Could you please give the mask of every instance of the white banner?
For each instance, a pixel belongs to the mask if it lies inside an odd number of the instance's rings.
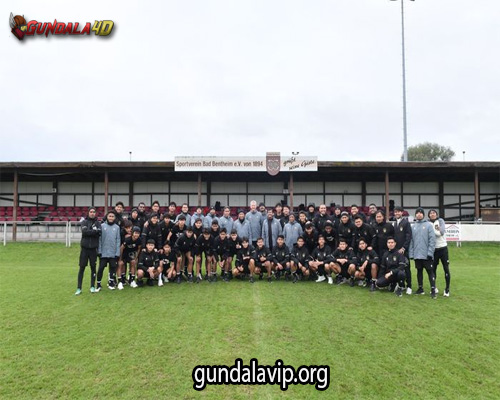
[[[449,242],[457,242],[461,240],[461,225],[457,223],[455,224],[451,224],[445,223],[446,236],[446,240]]]
[[[175,157],[174,165],[176,171],[208,172],[225,171],[260,172],[266,172],[266,157],[232,157]],[[304,171],[317,171],[318,167],[317,156],[280,156],[280,172],[295,171],[301,172]]]

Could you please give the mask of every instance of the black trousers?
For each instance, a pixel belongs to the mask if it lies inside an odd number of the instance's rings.
[[[93,249],[81,248],[79,263],[79,267],[78,280],[77,286],[80,290],[82,287],[82,283],[84,274],[87,264],[90,264],[91,272],[91,287],[95,286],[96,270],[97,253],[97,249]]]
[[[432,265],[432,261],[430,260],[415,259],[415,266],[417,270],[417,279],[419,288],[423,288],[423,272],[424,268],[426,270],[428,275],[431,288],[434,289],[435,287],[435,278],[434,271]]]
[[[393,270],[393,275],[389,276],[389,278],[385,278],[385,273],[380,275],[381,276],[377,279],[376,284],[378,287],[384,287],[388,286],[392,283],[396,283],[396,282],[400,285],[398,286],[404,287],[405,275],[406,277],[405,271],[397,270]]]
[[[432,266],[435,277],[437,277],[437,267],[440,261],[442,263],[445,275],[446,289],[448,292],[450,285],[450,279],[449,262],[448,247],[446,246],[441,248],[435,249],[433,265]]]
[[[117,264],[117,259],[115,258],[105,258],[101,257],[100,259],[99,268],[97,275],[97,281],[101,283],[104,270],[109,263],[109,280],[111,281],[115,281],[116,276]]]

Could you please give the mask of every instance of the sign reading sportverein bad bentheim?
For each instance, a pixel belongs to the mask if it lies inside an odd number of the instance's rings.
[[[269,157],[239,157],[235,156],[229,157],[175,157],[175,171],[207,172],[230,171],[253,172],[268,172],[274,174],[279,172],[302,171],[318,171],[318,165],[317,156],[279,156],[279,153],[270,153]]]

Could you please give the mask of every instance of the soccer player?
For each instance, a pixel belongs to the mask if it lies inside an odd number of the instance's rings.
[[[239,209],[241,210],[238,210],[238,217],[236,221],[234,222],[233,227],[237,232],[238,236],[241,238],[245,237],[249,239],[250,242],[252,242],[250,226],[250,224],[246,218],[245,219],[245,214],[243,210]]]
[[[285,223],[287,223],[283,220],[282,222],[283,212],[283,207],[280,201],[279,203],[277,203],[274,209],[275,213],[275,217],[281,224],[283,229]]]
[[[196,281],[197,283],[201,282],[202,278],[201,267],[203,253],[205,257],[206,279],[210,280],[212,273],[212,268],[214,271],[216,267],[215,263],[214,252],[214,239],[210,232],[209,228],[203,228],[202,234],[196,240],[196,271],[197,277]]]
[[[275,277],[278,281],[283,273],[288,281],[291,272],[290,267],[290,251],[285,242],[284,236],[280,234],[277,238],[277,243],[274,247],[271,254],[272,263],[272,267],[275,272]]]
[[[217,219],[214,219],[211,224],[211,230],[210,232],[214,239],[218,237],[220,232],[219,224]]]
[[[279,218],[276,217],[280,222],[282,226],[282,227],[287,223],[289,222],[289,218],[291,214],[292,214],[289,206],[288,205],[284,205],[283,208],[283,215]]]
[[[120,276],[120,280],[118,284],[118,289],[122,290],[126,282],[127,263],[129,266],[129,278],[128,282],[132,288],[137,287],[135,280],[135,277],[138,260],[138,255],[141,248],[141,232],[140,227],[134,226],[131,235],[126,236],[124,241],[121,246],[121,254],[118,266],[118,272]]]
[[[355,239],[354,242],[354,251],[356,252],[358,249],[358,241],[363,237],[368,243],[368,250],[373,250],[376,246],[376,239],[377,239],[375,231],[368,223],[364,223],[363,219],[359,214],[354,217],[354,223],[355,227],[353,233]]]
[[[229,245],[228,243],[229,248],[228,257],[227,261],[229,265],[229,270],[228,274],[230,279],[232,278],[232,263],[235,259],[240,248],[241,248],[242,242],[241,238],[237,235],[237,233],[236,229],[234,229],[230,232],[229,239]]]
[[[158,253],[155,247],[156,243],[154,239],[148,239],[145,248],[141,251],[138,262],[138,270],[137,272],[138,286],[143,286],[143,278],[147,278],[147,282],[148,286],[154,286],[154,280],[158,277],[158,286],[162,286],[163,282],[160,276],[162,272],[162,266],[160,266]]]
[[[431,288],[431,298],[436,300],[435,283],[435,278],[432,266],[436,240],[434,230],[434,226],[424,218],[425,214],[423,208],[420,207],[416,209],[415,217],[415,221],[412,227],[412,238],[410,243],[409,254],[410,259],[414,259],[415,265],[417,272],[418,289],[416,293],[421,295],[425,294],[423,287],[423,268],[427,271]]]
[[[156,201],[153,201],[149,214],[147,214],[147,219],[145,223],[145,225],[149,224],[149,219],[150,219],[152,215],[157,214],[160,219],[160,205],[159,201],[155,200]]]
[[[311,222],[313,221],[316,215],[316,210],[315,203],[311,202],[312,203],[309,203],[307,208],[306,219]]]
[[[124,209],[124,205],[123,202],[119,201],[115,204],[114,211],[116,217],[115,220],[115,224],[117,224],[120,228],[123,226],[124,218],[123,213]]]
[[[140,202],[137,207],[138,216],[137,216],[139,224],[138,226],[141,228],[141,232],[142,231],[144,224],[147,220],[146,212],[145,211],[145,207],[146,207],[144,202]]]
[[[255,262],[252,257],[254,250],[250,244],[248,238],[244,237],[242,240],[242,244],[239,250],[236,258],[235,267],[232,272],[234,277],[237,277],[245,275],[249,275],[249,282],[254,283]]]
[[[250,201],[250,211],[246,213],[245,218],[249,223],[250,227],[250,231],[251,233],[249,237],[252,242],[253,247],[256,247],[256,243],[257,239],[261,236],[262,230],[262,218],[261,214],[257,209],[257,204],[255,200]]]
[[[229,241],[227,238],[227,232],[225,228],[221,228],[219,234],[214,240],[214,255],[217,263],[212,274],[212,279],[216,282],[216,276],[217,264],[220,268],[222,277],[224,281],[228,282],[229,280],[228,273],[230,268],[229,257]]]
[[[171,216],[168,212],[163,215],[163,219],[160,223],[161,242],[162,246],[167,242],[169,241],[168,239],[171,232],[174,226],[174,224],[171,219]]]
[[[193,234],[196,240],[202,234],[204,227],[203,229],[202,223],[202,219],[198,218],[194,219],[193,217],[192,220],[193,221],[194,221],[192,228],[193,228]]]
[[[271,253],[269,249],[264,245],[264,241],[262,237],[258,237],[256,243],[257,241],[257,246],[255,249],[253,258],[255,265],[255,273],[259,275],[259,280],[262,280],[264,271],[267,271],[268,277],[268,282],[271,282],[271,274],[272,270],[271,265]]]
[[[140,227],[138,228],[142,229],[143,223],[140,218],[139,216],[139,212],[137,208],[132,208],[129,221],[135,226]]]
[[[115,223],[116,215],[113,211],[108,211],[105,222],[101,226],[101,234],[99,242],[98,253],[100,258],[99,269],[97,275],[97,286],[95,291],[98,292],[101,290],[101,282],[103,274],[105,268],[109,265],[109,272],[108,287],[111,291],[115,289],[117,262],[120,255],[121,238],[120,235],[120,227]]]
[[[331,271],[336,274],[336,284],[340,284],[344,283],[346,279],[350,277],[349,270],[355,270],[356,264],[356,259],[354,254],[351,249],[349,249],[347,240],[343,236],[339,240],[339,245],[337,249],[332,253],[331,262]]]
[[[375,213],[376,223],[374,227],[376,238],[376,245],[375,249],[380,258],[388,249],[387,245],[387,241],[388,237],[394,237],[394,226],[390,222],[386,222],[385,214],[381,209]]]
[[[407,218],[403,218],[403,213],[404,209],[400,206],[396,206],[394,209],[394,213],[395,221],[393,222],[394,228],[394,238],[396,241],[396,248],[399,253],[403,254],[406,258],[407,262],[405,271],[406,281],[406,294],[411,296],[412,292],[412,279],[411,274],[410,261],[408,255],[408,251],[410,244],[412,236],[412,232],[411,225]]]
[[[323,235],[319,235],[318,240],[318,245],[313,251],[311,255],[311,261],[309,261],[309,267],[311,271],[317,273],[318,277],[316,282],[322,282],[326,280],[325,275],[327,276],[329,284],[333,284],[333,280],[331,276],[331,270],[330,266],[331,256],[331,251],[330,247],[326,246],[325,239]]]
[[[440,260],[443,267],[445,275],[445,279],[446,287],[443,294],[444,297],[449,297],[450,282],[449,259],[446,237],[445,223],[443,219],[439,217],[437,211],[432,208],[428,213],[429,220],[433,225],[436,238],[436,244],[434,253],[433,268],[434,275],[436,276],[437,270]],[[438,293],[438,289],[436,288],[436,294]]]
[[[177,223],[175,223],[167,237],[167,241],[171,242],[171,246],[174,246],[178,238],[185,232],[187,228],[186,223],[186,219],[184,215],[180,215],[178,220]]]
[[[340,206],[335,206],[334,209],[333,214],[331,219],[334,225],[335,230],[338,231],[338,228],[340,224],[340,222],[342,210]]]
[[[229,207],[225,207],[223,211],[223,216],[219,218],[219,224],[220,228],[225,228],[227,232],[231,232],[233,229],[233,224],[234,222],[230,214],[230,209]]]
[[[299,237],[296,244],[294,246],[290,256],[291,263],[291,267],[293,278],[293,283],[295,283],[299,280],[299,276],[300,272],[305,278],[308,278],[310,274],[309,267],[309,263],[311,260],[309,252],[307,248],[303,237]]]
[[[195,247],[195,240],[193,235],[193,231],[191,227],[187,227],[185,232],[181,234],[178,238],[175,243],[174,248],[177,258],[177,283],[180,284],[181,282],[181,267],[185,267],[184,266],[187,259],[188,282],[193,282],[193,251]]]
[[[372,202],[369,206],[369,215],[367,223],[373,227],[376,223],[376,212],[378,211],[377,206],[373,203]]]
[[[283,231],[283,235],[285,239],[285,242],[289,249],[293,249],[293,247],[296,243],[298,238],[303,235],[303,230],[300,224],[295,221],[295,217],[294,213],[289,215],[289,220],[284,226]]]
[[[357,279],[362,280],[365,282],[370,283],[370,291],[374,292],[376,288],[376,283],[380,261],[378,254],[373,249],[369,249],[367,241],[364,237],[358,240],[358,250],[356,256],[357,264],[355,268],[354,275],[351,274],[352,279],[351,284],[354,285],[354,280]],[[353,272],[351,268],[351,273]]]
[[[312,222],[308,221],[305,225],[305,229],[303,234],[302,236],[304,239],[306,248],[307,248],[310,254],[312,254],[312,253],[316,247],[318,242],[318,238],[319,234],[318,233],[314,228]]]
[[[163,244],[162,252],[159,255],[159,262],[162,269],[162,274],[166,282],[173,281],[176,277],[176,263],[177,259],[175,255],[169,242],[168,241]],[[161,285],[159,281],[159,287]]]
[[[380,266],[381,268],[381,276],[377,279],[376,284],[377,287],[385,287],[395,283],[396,284],[395,293],[398,297],[402,297],[402,290],[404,286],[405,278],[406,259],[403,254],[399,253],[396,249],[396,241],[392,236],[387,239],[387,250],[382,257]]]
[[[352,221],[354,221],[354,217],[357,215],[361,216],[363,220],[363,222],[366,222],[366,216],[361,212],[356,204],[352,204],[350,210],[350,216]]]
[[[82,283],[85,269],[88,263],[90,264],[91,274],[91,283],[90,292],[95,293],[96,263],[101,232],[101,225],[96,216],[96,207],[90,207],[86,218],[82,221],[81,226],[82,236],[80,244],[81,248],[79,262],[79,268],[77,288],[75,295],[80,295],[82,291]]]
[[[348,244],[348,248],[352,249],[355,247],[355,243],[354,230],[355,226],[350,219],[348,213],[344,211],[341,214],[341,218],[339,226],[337,232],[338,232],[339,240],[344,238],[347,244]]]
[[[142,241],[142,247],[145,248],[147,241],[151,239],[154,240],[156,249],[161,249],[162,245],[162,234],[159,222],[159,217],[157,213],[152,213],[148,221],[148,226],[145,225],[141,235]]]
[[[167,214],[170,216],[170,220],[173,222],[175,221],[177,216],[176,213],[177,206],[175,202],[174,203],[173,201],[169,203],[168,210],[166,213]]]
[[[305,229],[305,226],[308,221],[307,220],[307,216],[305,211],[300,211],[298,215],[298,222],[301,226],[304,232]]]
[[[327,208],[325,204],[321,204],[319,207],[319,213],[314,217],[313,221],[312,221],[315,228],[318,232],[322,232],[324,229],[325,225],[327,221],[331,221],[330,217],[327,213]]]
[[[272,209],[267,210],[267,218],[263,221],[262,226],[262,237],[266,246],[271,252],[276,244],[278,236],[282,234],[282,228],[280,222],[274,218],[274,214]]]

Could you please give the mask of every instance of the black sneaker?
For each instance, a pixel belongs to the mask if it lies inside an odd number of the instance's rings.
[[[340,284],[343,282],[343,278],[340,274],[336,276],[336,279],[335,284],[339,285]]]
[[[431,291],[430,295],[433,300],[437,299],[437,296],[436,291],[431,289]]]
[[[375,281],[372,280],[370,286],[370,292],[375,292],[376,290],[376,286]]]
[[[149,278],[147,281],[147,285],[149,286],[153,286],[154,285],[154,281],[153,280]]]
[[[254,282],[254,278],[255,277],[251,276],[250,275],[249,282],[253,284],[255,281]]]
[[[192,274],[189,274],[188,277],[188,282],[192,283],[193,282],[193,278]]]
[[[272,278],[270,275],[267,279],[267,281],[271,283],[272,282]]]
[[[424,295],[425,293],[422,287],[419,287],[415,294],[418,295]]]
[[[261,274],[263,273],[259,274],[259,280],[262,280],[263,278],[263,274]]]
[[[354,277],[351,277],[349,280],[349,285],[350,287],[354,287],[355,283],[355,281]]]
[[[298,281],[298,277],[297,274],[294,274],[293,279],[293,283],[296,283]]]
[[[202,280],[200,275],[198,275],[196,279],[196,283],[200,283],[201,281]]]
[[[212,282],[216,283],[214,282],[217,282],[217,274],[213,274],[212,281]]]
[[[225,274],[223,278],[224,282],[229,282],[229,278],[227,274]]]
[[[176,282],[178,284],[182,283],[181,282],[181,275],[179,275],[181,274],[177,275]]]
[[[137,286],[139,287],[143,287],[144,285],[144,283],[142,279],[137,279]]]
[[[397,295],[395,296],[402,297],[403,289],[401,287],[397,286],[396,287],[395,293]]]

